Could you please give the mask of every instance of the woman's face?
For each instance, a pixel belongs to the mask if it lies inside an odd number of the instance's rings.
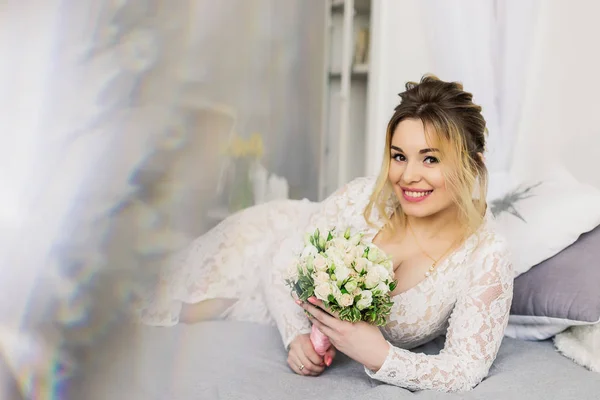
[[[440,152],[427,143],[425,128],[422,122],[416,119],[407,119],[399,123],[393,133],[390,152],[391,157],[388,178],[400,202],[402,209],[406,215],[417,217],[425,217],[433,215],[455,205],[446,187],[445,181],[440,163]]]

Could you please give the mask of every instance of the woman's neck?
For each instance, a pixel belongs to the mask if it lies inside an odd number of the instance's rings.
[[[455,207],[448,207],[446,209],[432,215],[425,217],[406,216],[406,221],[417,235],[425,239],[439,239],[454,240],[456,236],[464,233],[464,229],[459,222],[458,213],[458,209]]]

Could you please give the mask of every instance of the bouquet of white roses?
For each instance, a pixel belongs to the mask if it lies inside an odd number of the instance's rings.
[[[305,246],[299,258],[291,278],[285,281],[296,294],[299,300],[306,301],[309,297],[314,296],[322,301],[331,310],[338,313],[340,319],[352,322],[365,321],[380,326],[384,325],[391,309],[390,292],[394,290],[397,284],[394,277],[392,260],[380,249],[376,245],[363,243],[363,235],[359,233],[352,235],[349,228],[341,235],[334,229],[329,231],[326,236],[322,236],[318,229],[312,234],[307,233],[305,237]],[[314,326],[310,337],[318,353],[323,355],[330,345],[328,339]]]

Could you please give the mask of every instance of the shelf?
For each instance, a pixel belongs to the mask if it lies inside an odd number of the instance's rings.
[[[354,6],[356,13],[361,14],[369,14],[371,7],[371,0],[354,0]],[[343,12],[344,8],[344,0],[331,0],[331,6],[332,12]]]
[[[368,76],[369,68],[368,64],[357,64],[352,67],[351,76],[353,78],[362,78],[366,79]],[[329,74],[331,78],[341,78],[341,71],[339,70],[333,70],[329,72]]]

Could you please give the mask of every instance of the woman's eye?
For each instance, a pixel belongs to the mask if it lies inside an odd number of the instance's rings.
[[[406,160],[405,156],[399,153],[395,153],[397,154],[392,155],[392,159],[394,159],[396,161],[404,161]]]
[[[432,156],[427,156],[424,161],[428,164],[432,164],[439,163],[439,160],[437,158]]]

